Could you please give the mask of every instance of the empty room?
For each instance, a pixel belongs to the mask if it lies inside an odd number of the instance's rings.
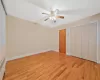
[[[100,0],[0,0],[0,80],[100,80]]]

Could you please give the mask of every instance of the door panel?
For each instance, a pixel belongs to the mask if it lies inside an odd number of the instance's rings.
[[[82,57],[85,59],[89,59],[89,37],[88,32],[89,34],[88,30],[89,32],[89,27],[87,26],[83,26],[81,27],[82,29],[82,47],[81,45],[82,53]]]
[[[71,28],[70,33],[70,43],[71,41],[70,46],[70,50],[71,52],[70,51],[71,55],[78,57],[81,57],[81,33],[80,35],[81,31],[81,28],[79,27],[73,27],[75,28]]]
[[[93,24],[89,26],[89,59],[96,62],[97,60],[97,28],[96,24]]]
[[[82,28],[82,57],[85,59],[92,60],[90,61],[95,61],[96,63],[97,59],[97,27],[96,23],[91,23],[93,24],[84,25]]]

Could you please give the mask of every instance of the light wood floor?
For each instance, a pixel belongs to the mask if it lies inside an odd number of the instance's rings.
[[[100,65],[93,62],[77,58],[69,56],[68,56],[61,54],[58,53],[53,51],[48,51],[50,52],[47,52],[31,56],[20,59],[15,60],[11,61],[8,62],[6,67],[6,71],[5,75],[4,80],[100,80]]]

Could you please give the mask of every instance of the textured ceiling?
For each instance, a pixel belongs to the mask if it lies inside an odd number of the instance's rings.
[[[95,14],[100,13],[100,0],[4,0],[4,1],[8,15],[10,15],[23,19],[35,22],[45,26],[52,27],[58,26],[63,24],[67,24],[77,20],[83,19],[83,18],[94,15]],[[65,16],[64,20],[60,19],[59,20],[58,18],[56,23],[51,23],[53,22],[49,20],[45,22],[44,19],[47,17],[44,15],[40,13],[45,12],[49,13],[49,12],[51,8],[54,9],[59,9],[60,11],[60,15],[64,15]]]

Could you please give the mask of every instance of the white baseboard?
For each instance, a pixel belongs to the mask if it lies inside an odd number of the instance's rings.
[[[39,54],[37,53],[27,53],[29,54],[25,54],[17,56],[16,56],[9,58],[7,58],[7,62],[8,61],[16,59],[21,58],[28,56],[34,55],[35,54]]]
[[[52,50],[58,52],[60,51],[58,50]]]
[[[25,57],[33,55],[38,54],[42,52],[45,52],[50,51],[52,50],[42,50],[42,51],[30,53],[22,54],[24,55],[15,56],[11,58],[7,58],[7,62],[8,61],[16,59]],[[58,50],[53,50],[53,51],[57,51],[58,53]]]
[[[100,64],[100,61],[98,59],[97,63]]]

